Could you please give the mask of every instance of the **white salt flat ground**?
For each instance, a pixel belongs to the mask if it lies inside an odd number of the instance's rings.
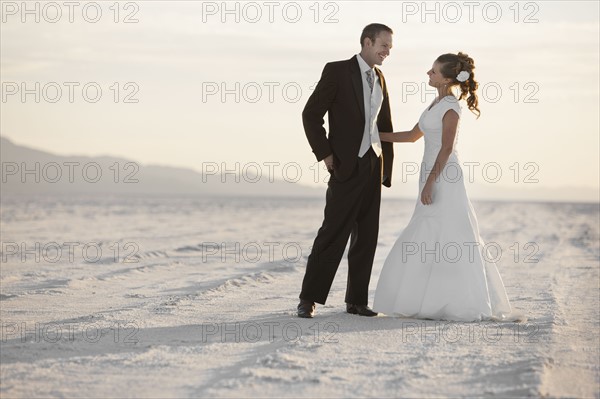
[[[0,272],[1,359],[1,397],[474,397],[600,397],[599,272],[599,209],[597,204],[573,204],[474,202],[484,240],[503,250],[497,263],[513,306],[528,317],[525,323],[451,323],[386,317],[366,318],[344,314],[345,258],[341,265],[326,306],[318,306],[316,319],[302,320],[293,316],[307,255],[322,216],[323,199],[247,199],[199,200],[187,198],[31,198],[5,197],[1,209],[2,260]],[[414,201],[383,200],[380,239],[371,284],[371,296],[387,253],[412,212]],[[24,261],[14,244],[29,248]],[[47,253],[35,251],[35,243],[46,245]],[[52,241],[63,247],[60,255],[53,249]],[[96,249],[101,248],[101,257],[94,260]],[[73,259],[69,258],[68,244],[73,248]],[[87,243],[87,261],[81,254]]]

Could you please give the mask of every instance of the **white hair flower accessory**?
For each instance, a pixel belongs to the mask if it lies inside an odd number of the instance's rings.
[[[456,77],[457,81],[461,82],[465,82],[470,77],[470,73],[466,71],[462,70]]]

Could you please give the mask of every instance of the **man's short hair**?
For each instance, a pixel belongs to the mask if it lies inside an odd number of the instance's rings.
[[[387,26],[383,24],[377,23],[373,23],[368,25],[364,28],[360,39],[361,47],[364,47],[364,38],[369,38],[374,43],[376,39],[380,32],[385,31],[390,32],[388,33],[393,34],[392,29]]]

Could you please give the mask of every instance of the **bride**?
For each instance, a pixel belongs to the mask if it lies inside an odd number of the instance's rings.
[[[504,286],[495,264],[489,261],[490,257],[479,234],[478,223],[471,203],[466,193],[462,172],[455,147],[461,110],[459,101],[466,98],[467,107],[479,117],[478,100],[476,92],[478,85],[474,77],[474,60],[462,52],[457,54],[444,54],[437,58],[428,74],[429,85],[437,89],[439,95],[422,114],[418,122],[410,132],[380,133],[380,140],[390,142],[413,142],[425,136],[425,149],[420,171],[419,188],[420,195],[409,223],[400,235],[384,263],[375,294],[373,309],[382,313],[418,318],[465,321],[492,320],[505,320],[514,318]],[[460,95],[457,99],[451,92],[454,86],[459,86]]]

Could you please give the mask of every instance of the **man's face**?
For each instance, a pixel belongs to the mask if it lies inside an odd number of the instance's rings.
[[[374,43],[367,37],[364,42],[364,46],[361,52],[364,56],[365,61],[371,66],[376,65],[381,65],[385,59],[390,53],[392,46],[392,34],[386,31],[381,31],[377,36]]]

